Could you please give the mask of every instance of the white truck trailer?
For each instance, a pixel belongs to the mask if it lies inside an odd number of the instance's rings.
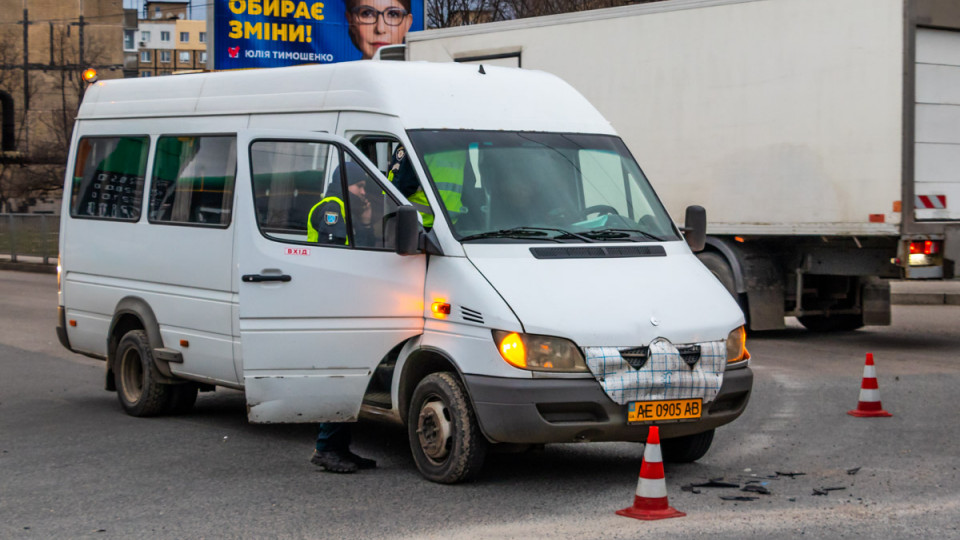
[[[411,33],[407,39],[406,60],[455,61],[531,68],[557,74],[585,95],[613,124],[645,170],[673,217],[690,203],[708,208],[708,250],[698,255],[739,301],[753,330],[782,328],[785,316],[797,316],[808,329],[843,330],[890,323],[889,278],[953,279],[960,256],[960,2],[949,0],[672,0],[658,3]]]

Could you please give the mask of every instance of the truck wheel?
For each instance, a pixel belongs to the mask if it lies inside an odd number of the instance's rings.
[[[710,447],[714,436],[715,430],[710,430],[705,432],[676,438],[662,440],[661,444],[661,448],[663,452],[663,461],[671,463],[688,463],[696,461],[705,455]]]
[[[696,256],[706,268],[712,272],[715,276],[734,298],[739,301],[735,286],[735,280],[733,271],[723,256],[713,252],[700,252]]]
[[[199,389],[197,384],[193,383],[186,383],[182,384],[170,385],[170,398],[165,413],[175,415],[184,414],[190,411],[193,407],[196,401]]]
[[[801,316],[797,319],[804,327],[811,331],[818,332],[852,331],[860,328],[864,326],[863,318],[861,314],[842,314],[828,317],[820,315]]]
[[[159,382],[147,334],[142,330],[133,330],[126,333],[119,342],[116,353],[117,372],[116,377],[118,398],[125,411],[130,415],[139,417],[156,415],[164,412],[170,399],[171,386]]]
[[[450,484],[468,480],[476,476],[482,467],[488,443],[480,431],[465,391],[456,377],[447,371],[428,375],[419,383],[413,393],[407,419],[408,436],[415,463],[423,476],[434,482]]]

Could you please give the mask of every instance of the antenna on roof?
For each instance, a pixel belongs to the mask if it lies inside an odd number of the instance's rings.
[[[482,74],[486,74],[485,70],[484,69],[482,64],[480,64],[479,69],[479,73]]]

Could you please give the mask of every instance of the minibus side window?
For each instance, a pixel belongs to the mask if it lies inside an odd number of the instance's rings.
[[[344,246],[350,246],[353,240],[347,236],[346,210],[338,147],[328,143],[305,141],[279,141],[259,140],[252,143],[250,150],[251,167],[257,219],[260,230],[268,238],[279,241]]]
[[[350,221],[357,248],[394,249],[395,239],[392,233],[395,229],[388,224],[396,215],[398,204],[383,189],[379,184],[349,153],[345,153],[345,160],[349,197]]]
[[[388,176],[394,153],[401,142],[396,138],[384,135],[361,135],[363,136],[354,137],[351,141],[371,162],[375,164],[381,173]]]
[[[236,145],[234,136],[162,136],[157,141],[151,185],[148,219],[152,223],[203,225],[226,227],[230,224],[236,168]]]
[[[143,188],[149,144],[147,137],[85,137],[80,140],[77,148],[71,193],[71,213],[72,217],[106,219],[135,222],[140,219]]]

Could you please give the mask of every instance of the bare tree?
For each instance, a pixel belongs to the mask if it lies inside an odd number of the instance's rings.
[[[497,21],[508,19],[509,0],[427,0],[426,11],[426,27],[431,28],[440,28],[466,25]]]
[[[4,89],[18,101],[15,115],[17,156],[7,156],[0,160],[0,211],[15,211],[11,203],[16,200],[19,206],[27,206],[39,198],[50,198],[57,195],[63,187],[64,171],[75,120],[86,84],[81,78],[82,68],[90,65],[104,66],[109,50],[102,36],[92,33],[88,34],[83,51],[84,65],[80,65],[79,45],[75,31],[71,33],[65,25],[51,26],[51,45],[50,62],[38,67],[33,63],[29,72],[30,111],[24,111],[22,52],[19,36],[11,32],[0,35],[0,89]]]
[[[439,28],[548,15],[654,2],[664,0],[427,0],[427,28]]]
[[[25,116],[22,106],[18,109],[15,105],[14,110],[14,136],[13,145],[16,151],[15,155],[3,154],[0,158],[0,212],[11,211],[10,201],[23,193],[27,187],[23,173],[26,168],[24,157],[28,143]],[[9,30],[0,34],[0,84],[0,88],[16,100],[24,100],[23,84],[24,80],[22,70],[11,67],[22,61],[22,49],[18,48],[18,35]],[[36,95],[38,86],[36,74],[30,74],[29,94],[31,98]]]

